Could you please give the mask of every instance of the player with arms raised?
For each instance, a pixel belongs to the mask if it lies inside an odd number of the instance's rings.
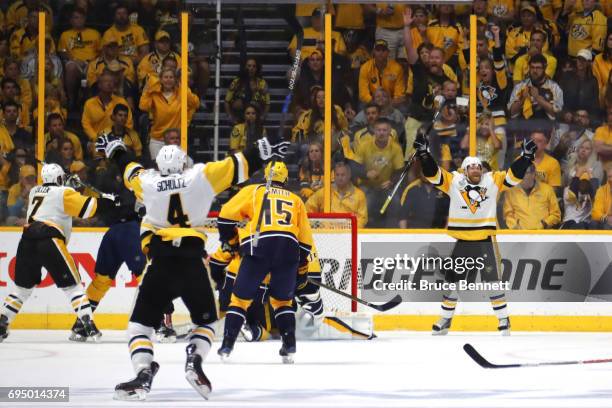
[[[296,287],[305,286],[308,266],[308,259],[313,243],[311,228],[303,201],[295,194],[284,188],[288,178],[287,166],[281,162],[271,162],[266,166],[265,173],[266,179],[271,181],[270,187],[262,184],[254,184],[245,187],[221,208],[218,221],[220,240],[223,248],[231,248],[231,243],[239,232],[241,261],[225,320],[224,337],[222,345],[218,352],[223,359],[229,357],[245,319],[246,313],[266,275],[270,273],[270,303],[274,310],[274,316],[282,341],[282,346],[279,352],[285,363],[292,363],[296,351],[295,328],[296,324],[293,300]],[[238,231],[236,224],[245,219],[249,220],[246,226]]]
[[[88,197],[81,194],[70,187],[64,185],[66,175],[59,164],[44,164],[41,173],[43,184],[32,188],[29,195],[27,221],[17,250],[15,270],[15,279],[16,291],[8,295],[0,308],[0,342],[8,336],[8,327],[32,292],[35,286],[41,282],[41,268],[45,267],[57,286],[66,293],[79,320],[84,341],[89,338],[96,340],[101,336],[93,321],[91,304],[84,293],[78,268],[67,248],[72,228],[72,217],[89,218],[101,212],[110,212],[115,206],[115,196],[104,194],[99,198]]]
[[[238,153],[220,161],[205,164],[199,163],[186,170],[186,153],[174,145],[165,145],[159,152],[156,158],[158,170],[145,170],[139,163],[133,162],[122,141],[118,139],[110,140],[103,136],[98,138],[96,149],[105,152],[106,157],[116,162],[123,174],[125,184],[145,206],[146,214],[141,223],[141,237],[143,252],[148,255],[150,262],[139,289],[134,307],[128,324],[129,350],[136,377],[130,381],[118,384],[115,389],[115,398],[122,400],[145,399],[159,366],[153,359],[153,347],[152,338],[154,329],[161,321],[165,307],[174,299],[180,296],[189,311],[191,319],[195,327],[189,339],[185,369],[185,377],[198,393],[206,399],[211,390],[211,385],[200,366],[209,352],[214,336],[213,323],[218,319],[214,295],[203,260],[206,256],[204,228],[207,214],[216,195],[233,185],[247,180],[250,173],[260,167],[263,160],[284,157],[288,143],[282,142],[273,146],[264,138],[249,146],[244,153]]]
[[[480,272],[483,280],[499,281],[499,260],[494,236],[497,225],[497,199],[500,192],[518,184],[534,158],[536,147],[531,139],[523,143],[521,156],[513,162],[509,170],[483,173],[483,167],[479,158],[469,156],[465,158],[462,164],[463,173],[447,171],[437,165],[429,150],[429,143],[420,131],[414,142],[417,156],[421,163],[424,176],[437,188],[449,196],[450,202],[447,228],[449,235],[457,240],[451,255],[452,259],[482,257],[484,266]],[[448,333],[458,298],[454,292],[449,292],[444,295],[442,306],[442,314],[440,319],[433,327],[433,335],[442,335]],[[500,292],[490,296],[492,307],[499,320],[498,330],[505,335],[509,334],[510,322],[504,293]],[[445,281],[454,283],[467,278],[469,271],[462,272],[449,269],[445,271]]]

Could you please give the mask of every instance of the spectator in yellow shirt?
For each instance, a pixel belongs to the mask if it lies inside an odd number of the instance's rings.
[[[400,64],[389,58],[389,48],[386,40],[377,40],[374,47],[373,54],[374,57],[361,66],[359,77],[359,99],[362,103],[366,104],[372,101],[373,95],[377,88],[381,87],[387,91],[391,97],[394,105],[397,106],[405,102],[405,97],[406,87],[403,69]]]
[[[351,178],[351,167],[344,162],[340,161],[335,164],[334,169],[334,182],[331,187],[331,212],[344,213],[351,213],[357,217],[358,228],[364,228],[368,222],[368,209],[366,197],[362,190],[353,185]],[[308,213],[316,212],[317,213],[324,212],[324,190],[320,189],[312,195],[305,203]]]
[[[404,47],[403,32],[403,16],[406,5],[399,3],[384,3],[376,3],[373,10],[373,6],[369,6],[370,11],[374,10],[376,14],[376,25],[375,40],[383,40],[387,42],[390,52],[391,59],[402,59],[406,58],[406,52]]]
[[[298,119],[295,126],[292,131],[292,142],[303,144],[316,140],[322,140],[324,129],[325,97],[325,93],[323,89],[319,87],[314,87],[311,96],[311,104],[312,108],[303,112]],[[332,134],[340,133],[348,129],[348,122],[341,108],[337,105],[333,105],[332,114]]]
[[[262,121],[258,106],[253,104],[247,104],[244,113],[244,119],[243,123],[239,123],[234,126],[230,135],[230,153],[234,154],[244,150],[247,144],[247,140],[256,140],[268,136]]]
[[[594,144],[594,148],[604,166],[608,163],[612,162],[612,105],[606,108],[606,122],[596,129],[593,139]]]
[[[355,152],[356,156],[355,161],[361,164],[365,167],[366,177],[364,181],[364,186],[367,186],[366,194],[368,202],[368,209],[373,227],[382,226],[386,224],[386,219],[381,219],[379,211],[386,197],[386,191],[392,187],[392,179],[403,167],[404,163],[402,150],[399,144],[393,141],[390,136],[392,126],[389,120],[385,118],[379,118],[376,122],[374,127],[375,131],[375,138],[372,140],[367,140],[359,145],[359,149]],[[397,225],[396,221],[393,225]]]
[[[86,74],[87,84],[95,94],[98,79],[109,67],[113,62],[117,62],[123,69],[125,78],[133,84],[136,84],[136,75],[133,62],[132,62],[131,58],[121,55],[119,51],[119,42],[118,38],[110,35],[106,35],[101,39],[102,47],[102,51],[99,57],[89,62]]]
[[[28,15],[30,10],[34,10],[38,11],[39,9],[45,12],[46,16],[46,25],[47,31],[51,31],[53,20],[53,12],[47,0],[18,0],[9,2],[10,5],[6,11],[6,32],[11,32],[26,26],[28,21]]]
[[[535,130],[531,132],[530,138],[536,143],[537,148],[534,163],[536,171],[536,176],[538,181],[545,183],[556,189],[560,189],[561,185],[561,170],[559,162],[545,151],[550,140],[550,135],[542,130]]]
[[[65,71],[64,76],[68,99],[71,107],[75,107],[77,103],[79,90],[81,86],[81,81],[85,76],[87,68],[87,64],[98,56],[101,46],[101,37],[98,31],[85,26],[87,14],[82,8],[76,8],[72,11],[70,19],[71,29],[64,31],[61,35],[58,44],[58,51],[64,62],[64,67]]]
[[[546,42],[547,36],[543,31],[537,30],[532,32],[530,39],[530,45],[527,54],[522,55],[516,60],[513,72],[513,80],[515,84],[525,79],[529,72],[529,61],[533,55],[543,54],[547,61],[545,73],[551,80],[555,76],[557,65],[557,60],[553,55],[543,52],[543,48]]]
[[[599,103],[601,108],[605,108],[606,104],[605,100],[607,84],[612,70],[612,31],[607,36],[605,45],[603,51],[594,58],[593,67],[592,66],[593,74],[597,80],[599,89]]]
[[[317,141],[314,141],[309,144],[306,156],[301,160],[299,170],[300,191],[300,195],[304,201],[306,200],[316,192],[323,187],[323,175],[324,171],[323,158],[322,160],[323,148],[321,142]]]
[[[457,50],[463,48],[463,29],[461,25],[456,22],[453,5],[439,5],[437,8],[437,17],[429,22],[426,33],[428,41],[435,46],[444,50],[444,61],[450,65],[456,67],[458,66],[458,61]]]
[[[130,111],[128,106],[123,104],[117,104],[113,109],[111,117],[112,125],[110,128],[103,131],[104,134],[108,135],[110,141],[115,138],[121,139],[129,149],[131,149],[136,158],[140,158],[142,154],[142,145],[140,137],[136,131],[126,126]]]
[[[143,111],[148,113],[151,120],[151,126],[149,136],[149,146],[150,157],[154,158],[164,145],[163,138],[163,131],[169,128],[180,128],[181,103],[180,100],[180,86],[188,86],[180,84],[175,71],[171,70],[165,70],[161,72],[159,82],[154,77],[148,81],[140,99],[139,108]],[[189,123],[200,102],[198,97],[188,88],[187,95],[188,123]]]
[[[127,101],[123,98],[114,94],[114,79],[111,73],[104,72],[98,81],[98,95],[90,98],[86,101],[83,109],[82,122],[83,130],[89,140],[89,144],[94,144],[99,133],[112,126],[111,116],[114,108],[117,104],[122,104],[129,106]],[[132,114],[130,111],[126,125],[129,129],[133,127],[133,121]],[[87,150],[92,152],[94,147],[90,145]]]
[[[32,53],[37,49],[38,39],[38,13],[37,9],[28,10],[27,19],[27,24],[22,28],[15,30],[10,37],[10,52],[13,57],[20,60]],[[47,35],[46,37],[53,43],[51,48],[54,53],[55,47],[52,39]]]
[[[19,170],[19,182],[11,186],[8,191],[7,208],[8,216],[6,222],[7,225],[18,225],[20,226],[25,224],[30,190],[37,185],[36,178],[36,171],[32,165],[23,165]]]
[[[162,69],[162,64],[165,58],[173,58],[179,67],[181,59],[179,54],[175,53],[171,48],[171,38],[168,32],[161,30],[155,34],[154,50],[143,58],[138,65],[137,71],[139,86],[142,90],[148,77],[152,75],[159,77]]]
[[[312,12],[311,23],[311,27],[304,28],[303,33],[303,44],[301,50],[301,60],[308,58],[313,51],[317,49],[322,51],[324,44],[324,29],[322,25],[321,14],[321,10],[317,8]],[[338,31],[332,31],[331,35],[333,52],[342,55],[346,55],[346,45],[342,36]],[[294,35],[288,47],[288,50],[292,58],[295,56],[297,45],[297,39]]]
[[[511,66],[513,67],[516,59],[527,52],[529,47],[531,34],[535,31],[540,24],[538,24],[535,7],[527,2],[523,2],[520,11],[520,25],[509,29],[507,33],[505,47],[505,54]],[[549,48],[549,42],[547,41],[543,47],[543,51],[547,52]]]
[[[79,137],[73,133],[65,130],[64,124],[64,120],[60,114],[56,113],[50,113],[47,118],[46,121],[48,132],[44,135],[45,139],[45,150],[55,149],[59,149],[59,142],[64,139],[68,139],[73,143],[74,153],[76,160],[83,160],[83,149]]]
[[[593,204],[592,215],[593,222],[600,222],[600,228],[607,230],[612,229],[612,166],[609,162],[605,167],[606,170],[607,180],[606,184],[602,185],[596,192]]]
[[[559,206],[554,190],[548,184],[539,182],[533,164],[528,169],[523,179],[520,184],[506,191],[503,207],[504,220],[509,229],[548,229],[555,228],[561,221],[561,214]]]
[[[575,57],[580,49],[590,49],[594,54],[603,50],[607,32],[607,18],[597,7],[597,0],[583,0],[583,11],[580,13],[575,12],[569,15],[568,55]]]
[[[114,24],[104,33],[104,37],[111,36],[119,40],[120,52],[121,54],[131,58],[136,65],[149,51],[149,40],[143,28],[137,24],[131,23],[129,17],[129,11],[127,6],[119,4],[114,11]]]

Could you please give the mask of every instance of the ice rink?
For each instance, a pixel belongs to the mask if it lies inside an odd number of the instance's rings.
[[[105,331],[100,343],[75,344],[67,341],[68,331],[41,331],[15,330],[0,346],[0,386],[70,386],[70,403],[5,403],[0,406],[139,407],[336,407],[612,407],[612,364],[602,364],[486,370],[476,365],[462,350],[464,342],[470,342],[494,363],[529,362],[612,357],[612,334],[582,333],[513,333],[511,337],[503,338],[496,333],[452,333],[445,337],[434,337],[424,332],[381,332],[378,339],[367,341],[299,341],[295,365],[283,365],[278,355],[279,342],[238,343],[230,363],[221,363],[215,351],[220,344],[216,342],[204,368],[213,385],[213,393],[209,401],[204,401],[185,381],[183,371],[185,343],[155,344],[155,359],[162,365],[146,402],[124,402],[111,399],[116,383],[133,378],[123,331]]]

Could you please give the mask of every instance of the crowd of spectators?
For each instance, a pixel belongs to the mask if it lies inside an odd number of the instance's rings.
[[[428,128],[434,157],[445,170],[457,170],[470,149],[468,103],[477,105],[476,153],[489,171],[507,170],[524,138],[532,138],[538,146],[535,163],[519,186],[504,192],[497,215],[501,229],[612,228],[612,32],[608,35],[608,16],[612,17],[611,3],[592,0],[474,0],[470,5],[339,4],[332,6],[332,95],[324,94],[325,49],[323,15],[316,4],[297,4],[294,15],[305,28],[290,114],[287,136],[294,144],[296,170],[290,184],[303,198],[309,211],[323,211],[323,139],[326,96],[332,99],[332,212],[354,212],[361,227],[444,228],[449,200],[426,181],[415,164],[385,216],[378,211],[413,151],[412,144],[418,129]],[[197,110],[205,111],[210,72],[209,58],[215,51],[210,28],[197,26],[190,15],[188,84],[180,81],[180,1],[172,0],[95,1],[49,2],[42,0],[14,0],[0,13],[0,222],[11,225],[24,224],[26,198],[36,172],[36,117],[45,114],[45,161],[55,162],[97,186],[111,186],[121,180],[114,169],[95,152],[95,140],[101,132],[121,137],[138,158],[149,165],[163,144],[180,143],[180,93],[187,86],[189,121]],[[269,82],[259,58],[247,56],[222,96],[224,116],[231,124],[228,153],[243,150],[248,140],[266,135],[267,119],[273,109]],[[38,84],[38,11],[46,12],[46,41],[45,84]],[[470,30],[477,30],[477,99],[469,101]],[[291,66],[298,47],[295,36],[288,42],[286,63]],[[36,106],[40,85],[45,87],[44,108]],[[469,27],[469,14],[477,14],[477,27]]]

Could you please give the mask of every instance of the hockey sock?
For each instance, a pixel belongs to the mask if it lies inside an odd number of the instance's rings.
[[[137,374],[142,370],[146,368],[150,368],[153,361],[153,344],[151,339],[154,329],[151,327],[145,326],[139,323],[129,321],[127,331],[129,338],[128,345],[132,364],[135,372]]]
[[[211,346],[215,336],[215,331],[211,326],[207,325],[200,325],[194,329],[190,337],[189,343],[196,345],[196,353],[200,355],[203,361],[205,360],[211,348]]]
[[[10,294],[6,296],[3,303],[0,308],[0,314],[4,315],[8,318],[9,324],[13,320],[18,313],[25,302],[30,296],[33,291],[33,288],[28,289],[19,287],[17,287],[15,292]]]
[[[505,298],[505,293],[494,295],[489,297],[491,302],[492,307],[498,319],[508,318],[508,311],[507,304]]]
[[[457,296],[455,292],[451,292],[451,293],[443,295],[443,300],[441,304],[442,314],[441,312],[441,317],[448,319],[452,319],[454,314],[457,303]]]
[[[101,300],[105,295],[111,286],[113,281],[110,277],[96,273],[96,275],[92,281],[87,288],[86,293],[89,300],[92,308],[92,313],[96,309]]]
[[[238,307],[234,306],[230,306],[226,314],[225,319],[224,334],[224,338],[230,339],[234,341],[237,339],[238,335],[243,324],[246,319],[244,310]]]
[[[291,306],[284,305],[274,310],[275,320],[277,324],[278,329],[281,336],[285,336],[287,334],[294,334],[296,326],[295,312]]]
[[[73,286],[67,287],[62,289],[70,300],[73,309],[79,318],[83,318],[84,316],[88,316],[92,319],[92,309],[90,303],[81,286],[77,284]]]

